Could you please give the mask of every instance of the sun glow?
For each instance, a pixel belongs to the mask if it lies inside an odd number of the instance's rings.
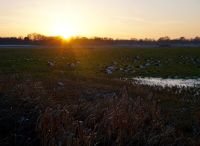
[[[77,34],[75,30],[72,26],[66,25],[57,25],[54,27],[53,34],[55,35],[63,37],[63,38],[67,39],[71,37],[76,35]]]

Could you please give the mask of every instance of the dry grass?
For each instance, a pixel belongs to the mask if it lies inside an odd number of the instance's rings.
[[[146,100],[140,97],[134,98],[129,98],[125,86],[122,90],[122,93],[120,97],[110,98],[98,99],[94,101],[88,101],[83,99],[79,99],[76,104],[67,103],[65,106],[57,105],[58,106],[48,107],[40,116],[38,123],[37,130],[39,133],[43,146],[82,146],[105,145],[113,146],[136,145],[180,145],[191,144],[192,146],[192,142],[188,139],[184,139],[182,135],[176,131],[175,127],[167,123],[167,119],[161,113],[159,106],[155,100]]]
[[[109,81],[101,82],[94,81],[66,80],[61,80],[65,86],[56,85],[60,80],[17,80],[2,78],[0,92],[2,97],[1,100],[1,117],[5,120],[0,120],[1,130],[7,131],[7,133],[1,132],[2,136],[0,140],[0,144],[9,145],[27,145],[60,146],[68,146],[72,145],[79,146],[107,145],[111,146],[138,145],[198,145],[200,142],[198,140],[200,136],[200,119],[199,100],[193,100],[193,96],[190,97],[194,91],[190,89],[186,90],[180,94],[175,94],[178,89],[162,89],[131,85],[115,81],[109,83]],[[123,87],[119,93],[119,88],[124,85],[130,88]],[[190,102],[183,100],[183,98],[189,100]],[[38,122],[36,121],[39,114]],[[37,127],[35,132],[34,126]],[[23,119],[28,119],[27,121]]]

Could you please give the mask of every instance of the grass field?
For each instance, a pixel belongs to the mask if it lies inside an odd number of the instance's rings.
[[[172,78],[196,78],[200,77],[200,48],[124,48],[100,48],[96,49],[74,48],[68,49],[0,49],[0,145],[45,145],[73,145],[77,146],[84,145],[117,145],[121,146],[126,145],[196,145],[200,144],[200,98],[199,89],[191,88],[167,88],[144,86],[133,84],[118,79],[121,78],[142,76]]]
[[[137,76],[147,76],[168,77],[172,77],[176,76],[180,78],[183,77],[194,78],[200,75],[200,48],[148,48],[144,49],[140,48],[136,49],[104,48],[100,48],[98,49],[69,49],[65,50],[59,49],[4,49],[0,50],[0,69],[1,73],[11,74],[14,73],[24,73],[38,76],[55,75],[59,75],[59,77],[61,73],[67,76],[76,75],[74,76],[93,77],[97,76],[100,77],[105,77],[105,67],[112,66],[114,62],[117,68],[115,72],[112,73],[111,77],[117,77],[115,78],[130,76],[132,77]],[[47,65],[48,61],[52,62],[54,65],[53,69]],[[121,68],[123,71],[118,70]],[[70,68],[70,63],[72,65]]]

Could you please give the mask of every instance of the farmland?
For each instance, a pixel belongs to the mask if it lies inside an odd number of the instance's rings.
[[[0,145],[34,145],[38,144],[47,145],[58,145],[59,141],[63,145],[152,145],[195,145],[199,144],[200,132],[200,97],[199,88],[186,88],[180,89],[176,87],[171,88],[165,87],[155,87],[133,84],[127,81],[122,80],[122,78],[143,77],[182,78],[186,79],[191,78],[200,78],[200,48],[83,48],[69,47],[71,48],[17,49],[12,48],[6,49],[0,49],[0,121]]]
[[[154,76],[157,77],[171,78],[175,77],[180,78],[198,78],[200,71],[200,52],[199,48],[148,48],[144,49],[140,48],[136,49],[108,48],[90,49],[78,49],[74,48],[74,49],[10,49],[1,49],[0,60],[1,58],[0,66],[1,74],[8,74],[19,73],[19,75],[22,73],[31,75],[36,76],[48,75],[59,76],[63,74],[63,76],[90,77],[111,77],[113,78],[141,76],[150,77]],[[113,67],[115,68],[109,76],[105,75],[106,69],[108,67]],[[47,65],[49,61],[49,63],[53,65]]]

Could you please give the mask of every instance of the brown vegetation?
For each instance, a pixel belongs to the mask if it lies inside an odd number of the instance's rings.
[[[172,125],[170,123],[168,118],[163,115],[165,114],[161,112],[160,107],[156,100],[141,98],[142,97],[131,98],[128,96],[126,88],[123,89],[119,97],[97,99],[90,101],[84,99],[80,99],[76,102],[70,102],[63,106],[61,105],[56,105],[47,108],[40,116],[38,123],[37,130],[39,133],[43,146],[49,146],[53,145],[62,146],[68,145],[79,146],[108,145],[110,146],[141,145],[194,145],[195,141],[186,137]]]

